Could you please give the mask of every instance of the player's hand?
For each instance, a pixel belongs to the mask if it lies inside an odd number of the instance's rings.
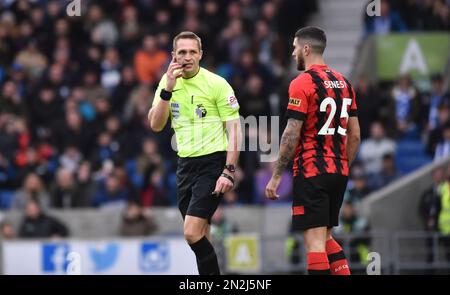
[[[232,182],[228,179],[222,176],[220,176],[217,181],[216,184],[215,190],[214,190],[213,194],[223,194],[231,190],[232,190],[233,186],[234,186]]]
[[[265,193],[267,198],[272,200],[276,200],[280,197],[279,196],[276,192],[281,181],[281,177],[275,177],[273,175],[266,187]]]
[[[182,76],[182,65],[176,62],[174,57],[173,57],[170,64],[169,65],[166,73],[167,79],[167,84],[165,89],[171,92],[174,88],[176,84],[176,79]]]

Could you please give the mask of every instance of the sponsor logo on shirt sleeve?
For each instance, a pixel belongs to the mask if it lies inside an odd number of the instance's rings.
[[[227,101],[229,105],[232,109],[235,109],[239,107],[239,105],[237,99],[234,94],[232,95],[231,95],[227,97]]]

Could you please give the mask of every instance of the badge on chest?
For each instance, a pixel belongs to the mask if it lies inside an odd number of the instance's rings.
[[[197,106],[195,110],[195,113],[198,118],[202,118],[206,116],[207,112],[206,108],[202,105],[204,104],[197,104]]]

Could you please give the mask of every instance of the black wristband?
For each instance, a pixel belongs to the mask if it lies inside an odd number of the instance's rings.
[[[165,101],[169,101],[170,100],[172,96],[172,92],[167,91],[164,89],[162,89],[160,93],[160,95],[161,99]]]
[[[221,176],[226,178],[231,181],[234,186],[234,181],[233,177],[232,177],[229,175],[225,173],[222,173]]]

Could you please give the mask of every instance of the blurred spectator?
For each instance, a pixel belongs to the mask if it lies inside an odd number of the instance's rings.
[[[98,75],[95,69],[87,69],[83,74],[83,84],[81,88],[87,101],[92,105],[94,105],[97,99],[102,99],[108,97],[108,94],[106,90],[99,85],[98,79]]]
[[[382,168],[380,172],[372,175],[368,175],[368,185],[371,190],[376,190],[384,187],[401,177],[401,173],[396,169],[395,159],[394,155],[390,154],[384,154],[382,160]]]
[[[239,230],[236,224],[235,224],[227,218],[224,214],[224,210],[223,206],[219,205],[217,209],[213,215],[211,219],[211,235],[212,239],[217,240],[221,240],[230,234],[237,233]]]
[[[63,152],[59,158],[59,162],[60,166],[67,169],[73,173],[78,169],[83,157],[80,151],[76,146],[68,145],[64,148]]]
[[[247,80],[245,89],[240,95],[240,100],[241,114],[244,118],[248,116],[255,116],[256,118],[270,114],[270,107],[269,103],[268,92],[264,88],[262,78],[255,74],[252,74]]]
[[[24,238],[58,238],[67,237],[69,234],[67,227],[57,219],[53,217],[46,215],[42,210],[39,204],[35,200],[31,200],[26,203],[25,210],[25,215],[20,226],[19,233],[19,237]]]
[[[363,163],[365,172],[369,174],[373,174],[381,172],[382,167],[382,159],[385,154],[390,154],[395,155],[396,149],[396,144],[393,140],[386,137],[383,125],[379,122],[376,121],[371,124],[370,137],[362,142],[359,153],[359,158]]]
[[[365,30],[368,35],[373,33],[378,34],[387,34],[393,32],[403,32],[407,30],[407,28],[397,11],[393,11],[391,8],[391,3],[387,0],[381,0],[381,4],[380,11],[381,12],[380,16],[375,17],[365,16]],[[367,8],[367,5],[363,6]]]
[[[50,207],[50,197],[40,177],[35,173],[29,173],[26,177],[22,186],[15,194],[13,198],[12,205],[12,209],[19,210],[24,210],[28,202],[32,200],[38,203],[40,207],[47,209]]]
[[[433,183],[431,187],[422,193],[420,200],[418,211],[420,217],[423,225],[423,229],[428,232],[432,233],[437,231],[437,222],[440,204],[440,191],[441,187],[445,180],[445,171],[443,167],[437,167],[433,172]],[[433,260],[433,242],[432,238],[427,238],[427,260],[430,264]]]
[[[359,215],[356,210],[352,202],[348,201],[344,201],[340,218],[339,226],[334,229],[334,233],[360,233],[365,231],[368,229],[368,225],[367,220]]]
[[[112,92],[115,88],[120,82],[121,78],[120,69],[121,71],[121,66],[120,59],[118,51],[114,48],[108,48],[105,52],[103,60],[101,64],[101,75],[100,79],[101,81],[101,85],[106,89]]]
[[[39,79],[42,75],[47,65],[47,59],[39,50],[36,40],[30,39],[25,49],[22,50],[17,54],[15,62],[20,65],[24,68],[29,78],[34,79],[34,80]]]
[[[434,31],[443,30],[449,30],[449,10],[450,2],[443,0],[431,1],[400,1],[403,5],[401,8],[402,14],[409,27],[418,30],[430,30]]]
[[[119,159],[120,155],[119,150],[120,152],[120,145],[117,141],[113,139],[110,133],[105,130],[98,135],[97,140],[97,147],[94,151],[92,157],[92,162],[95,170],[102,166],[103,163],[108,160],[114,160]]]
[[[80,150],[85,157],[89,156],[91,152],[92,146],[94,142],[94,133],[90,124],[84,121],[80,113],[76,110],[72,111],[67,111],[66,113],[65,124],[59,128],[58,133],[58,146],[61,151],[65,148],[69,146],[73,146]]]
[[[138,50],[135,55],[134,59],[134,63],[136,72],[139,82],[146,84],[152,85],[156,83],[158,78],[162,75],[163,65],[168,62],[169,55],[165,51],[158,49],[157,44],[157,39],[153,36],[149,35],[144,37],[143,41],[143,45],[142,49]]]
[[[358,116],[360,125],[361,137],[362,141],[370,136],[370,127],[371,123],[375,121],[380,119],[379,113],[382,105],[381,96],[380,92],[376,86],[371,84],[367,76],[363,75],[359,77],[359,78],[355,88],[358,110]]]
[[[445,159],[450,156],[450,122],[446,122],[448,123],[444,126],[442,133],[442,140],[437,144],[434,156],[434,161],[437,161]]]
[[[443,104],[439,106],[437,111],[438,123],[434,129],[433,129],[429,132],[426,147],[426,151],[429,155],[434,156],[436,149],[437,145],[443,140],[443,131],[445,127],[449,121],[450,117],[450,108],[444,104]]]
[[[119,181],[117,175],[112,174],[106,177],[105,183],[100,186],[96,192],[92,201],[92,205],[96,207],[124,207],[126,202],[128,201],[130,196],[128,191]]]
[[[38,97],[32,99],[31,114],[31,122],[35,129],[39,138],[45,138],[47,139],[52,137],[57,133],[57,129],[60,125],[63,118],[61,99],[57,95],[54,90],[54,89],[48,86],[44,86],[38,93]]]
[[[93,5],[89,8],[88,15],[86,25],[86,31],[90,32],[91,40],[94,44],[107,46],[111,46],[117,41],[118,37],[118,31],[113,21],[104,17],[103,11],[101,7],[97,5]]]
[[[433,130],[439,127],[439,118],[438,111],[441,106],[450,107],[450,94],[445,92],[444,83],[443,78],[441,74],[436,74],[431,76],[432,86],[431,92],[426,99],[429,100],[428,126],[428,130]]]
[[[54,187],[52,191],[52,207],[57,208],[61,208],[66,209],[78,207],[88,207],[90,204],[88,196],[83,194],[79,189],[75,180],[74,176],[70,170],[64,168],[60,168],[56,174],[56,182]]]
[[[25,104],[23,103],[23,99],[20,94],[15,83],[12,81],[6,81],[3,85],[2,91],[0,94],[0,114],[4,113],[13,114],[19,116],[25,116]]]
[[[13,226],[8,220],[4,220],[0,222],[0,240],[10,240],[16,238],[16,234]]]
[[[157,142],[152,138],[147,138],[143,140],[142,146],[142,150],[141,154],[137,156],[136,163],[136,172],[143,175],[146,171],[148,169],[152,166],[161,167],[163,160],[158,150]]]
[[[151,165],[145,170],[144,176],[144,182],[143,187],[140,194],[142,205],[147,208],[155,206],[169,206],[169,201],[166,197],[164,186],[163,177],[163,172],[161,168],[157,168],[157,166]]]
[[[89,204],[91,204],[91,198],[93,197],[96,188],[93,179],[91,171],[91,164],[87,161],[83,161],[80,165],[78,170],[75,172],[76,176],[76,184],[80,195],[83,196],[83,199],[87,199],[89,200]]]
[[[111,100],[112,110],[117,114],[121,115],[121,114],[129,96],[129,95],[136,86],[136,81],[134,71],[131,66],[125,66],[122,70],[121,74],[121,78],[120,82],[114,90],[112,94]]]
[[[370,192],[370,188],[367,184],[367,178],[364,171],[362,167],[355,163],[351,172],[350,179],[349,190],[346,192],[345,197],[348,201],[354,204],[361,202]]]
[[[397,121],[397,128],[401,135],[402,134],[413,126],[413,124],[417,122],[417,118],[419,114],[419,106],[420,102],[417,90],[415,88],[410,77],[406,75],[399,79],[397,85],[393,88],[392,93],[392,97],[394,101],[396,121]]]
[[[443,245],[445,250],[445,254],[447,262],[450,262],[450,250],[449,252],[450,246],[450,165],[447,169],[447,179],[439,186],[440,199],[438,203],[437,216],[437,228],[440,234],[441,234],[440,241]]]
[[[124,214],[122,218],[122,223],[120,229],[120,235],[128,237],[135,236],[146,236],[154,234],[157,230],[157,225],[153,217],[149,215],[144,214],[142,207],[138,203],[134,202],[129,202],[125,210]]]

